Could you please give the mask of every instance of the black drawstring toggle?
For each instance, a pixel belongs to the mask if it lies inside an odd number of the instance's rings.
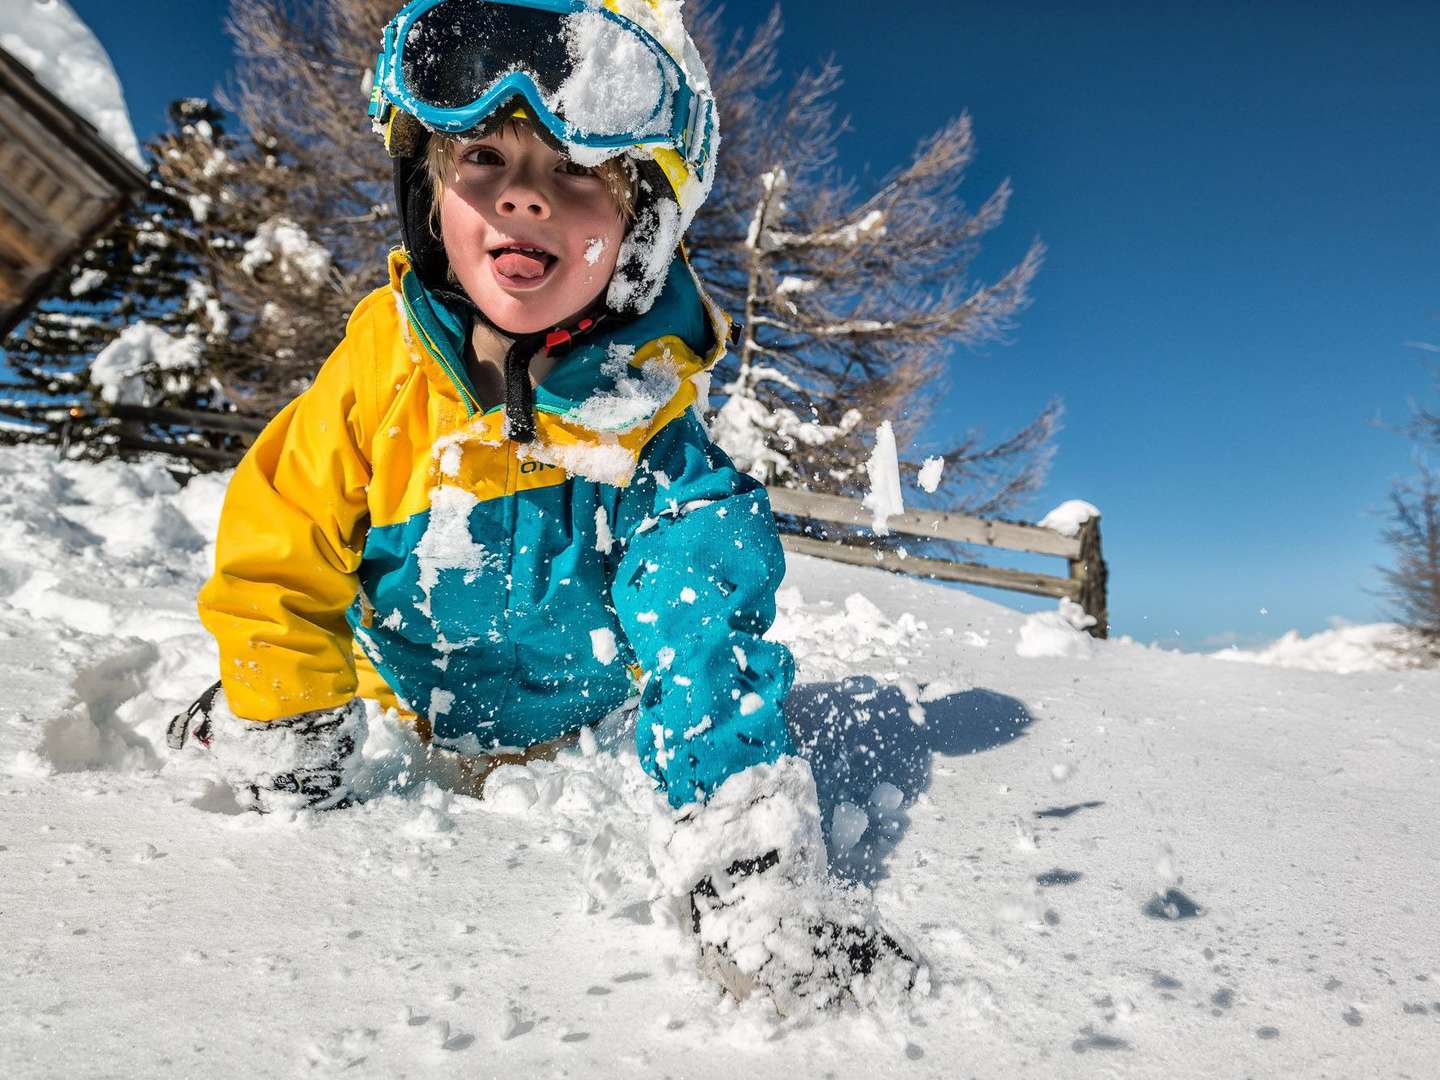
[[[517,442],[526,443],[533,441],[536,433],[535,398],[529,368],[533,358],[543,350],[550,355],[561,356],[573,346],[575,337],[594,329],[599,323],[599,319],[586,318],[581,320],[573,332],[560,329],[532,333],[515,338],[506,353],[504,365],[506,411],[509,438]]]

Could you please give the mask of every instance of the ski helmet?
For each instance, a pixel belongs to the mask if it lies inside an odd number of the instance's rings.
[[[613,314],[632,317],[648,310],[659,294],[680,239],[711,189],[720,134],[707,72],[681,18],[682,0],[411,0],[386,27],[373,78],[369,112],[394,162],[395,188],[404,246],[422,283],[438,293],[451,293],[445,249],[429,228],[434,194],[425,174],[424,147],[430,133],[458,135],[482,129],[519,112],[573,160],[589,167],[622,155],[632,164],[636,190],[634,216],[621,246],[604,302]]]

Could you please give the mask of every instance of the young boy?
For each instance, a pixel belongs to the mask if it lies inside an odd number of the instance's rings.
[[[335,808],[351,802],[368,697],[408,714],[430,743],[483,762],[546,753],[638,695],[637,738],[641,762],[678,812],[655,839],[656,867],[680,895],[690,892],[693,921],[722,980],[739,994],[756,984],[826,1001],[900,948],[857,913],[790,921],[812,963],[781,962],[732,947],[775,923],[772,899],[824,874],[814,783],[795,753],[782,710],[794,665],[784,646],[764,639],[785,564],[764,491],[711,444],[693,406],[728,337],[728,321],[707,299],[677,245],[712,183],[718,131],[705,72],[670,0],[612,0],[605,8],[564,0],[414,0],[387,26],[370,109],[393,160],[405,251],[390,256],[390,282],[361,303],[315,383],[273,420],[234,473],[221,518],[215,574],[200,594],[200,616],[221,647],[221,681],[174,724],[172,743],[196,734],[251,809]]]

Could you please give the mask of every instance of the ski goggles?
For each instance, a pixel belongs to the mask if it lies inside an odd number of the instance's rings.
[[[714,107],[710,94],[693,91],[677,61],[642,26],[588,0],[411,0],[386,27],[375,70],[368,115],[382,124],[395,106],[432,130],[456,135],[471,131],[517,95],[527,102],[534,118],[563,143],[599,150],[658,143],[674,148],[692,168],[703,166],[712,138]]]

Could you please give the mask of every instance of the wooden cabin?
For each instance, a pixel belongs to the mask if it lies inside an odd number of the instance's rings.
[[[147,182],[144,174],[100,137],[97,129],[42,85],[25,66],[0,47],[0,339],[7,335],[44,295],[52,279],[109,227]]]

